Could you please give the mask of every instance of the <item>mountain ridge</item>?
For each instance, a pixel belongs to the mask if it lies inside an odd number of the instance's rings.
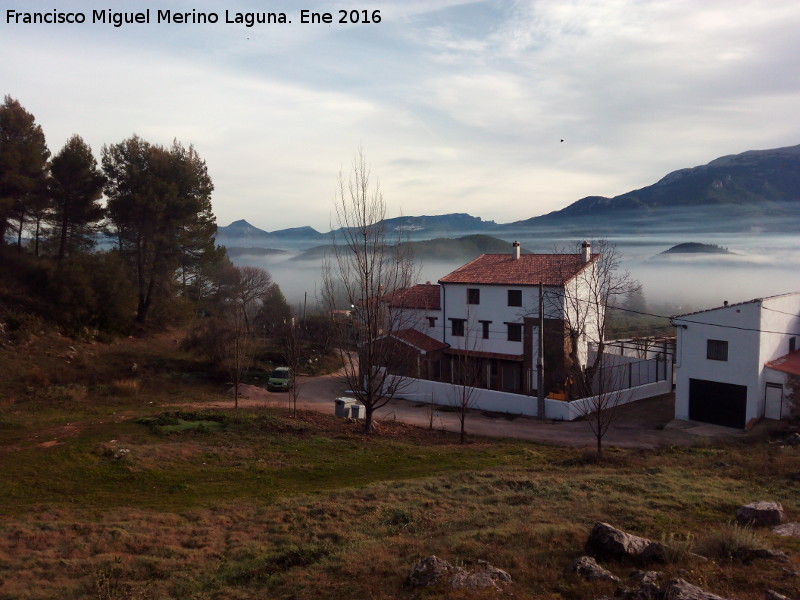
[[[558,210],[503,225],[464,213],[449,213],[441,215],[404,216],[385,219],[383,223],[388,232],[430,238],[456,233],[481,233],[502,234],[511,230],[565,227],[572,231],[649,231],[668,223],[677,228],[702,230],[706,224],[726,229],[757,228],[784,231],[800,226],[800,145],[761,150],[752,150],[716,158],[703,165],[675,170],[667,174],[653,184],[612,197],[586,196]],[[218,229],[218,237],[248,243],[295,239],[326,241],[340,229],[322,233],[308,226],[266,232],[241,219]]]

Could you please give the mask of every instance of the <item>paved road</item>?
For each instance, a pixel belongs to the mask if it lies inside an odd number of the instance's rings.
[[[615,421],[602,441],[606,447],[614,446],[624,448],[651,448],[673,445],[692,445],[700,438],[727,437],[742,437],[753,434],[723,427],[673,420],[674,400],[672,393],[661,397],[636,402],[619,408]],[[504,438],[515,438],[559,445],[593,448],[597,443],[587,421],[540,421],[534,417],[507,416],[470,410],[466,423],[467,434]],[[334,414],[334,401],[337,397],[348,396],[347,386],[339,376],[301,377],[298,408]],[[395,399],[375,413],[377,421],[394,420],[423,427],[430,427],[431,407],[417,402]],[[272,393],[249,385],[245,390],[250,399],[243,402],[257,404],[289,404],[289,393]],[[439,409],[434,412],[433,428],[457,432],[460,427],[456,413]]]

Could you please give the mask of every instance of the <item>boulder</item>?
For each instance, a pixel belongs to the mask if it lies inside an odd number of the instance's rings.
[[[632,572],[629,578],[633,581],[641,586],[653,586],[657,584],[657,580],[661,575],[661,573],[657,571],[643,571],[637,570]]]
[[[456,590],[464,588],[474,590],[492,588],[496,590],[501,590],[500,584],[504,584],[511,583],[511,576],[506,572],[493,566],[489,563],[485,561],[478,561],[478,567],[472,570],[458,569],[454,575],[450,578],[449,585]]]
[[[757,501],[740,507],[736,512],[736,519],[740,524],[756,526],[773,526],[778,525],[786,521],[786,515],[780,503],[763,501]]]
[[[742,561],[745,564],[757,559],[769,559],[785,561],[789,558],[784,552],[772,550],[767,548],[742,548],[735,552],[735,557]]]
[[[448,562],[434,555],[430,555],[419,561],[412,569],[407,579],[408,584],[415,587],[422,587],[436,584],[441,579],[448,578],[456,569]]]
[[[606,523],[598,522],[594,526],[585,545],[585,549],[588,554],[598,559],[622,559],[626,558],[644,562],[662,561],[664,554],[664,547],[659,543],[641,537],[626,533]]]
[[[581,556],[573,561],[571,569],[583,578],[589,580],[606,580],[619,583],[620,579],[598,564],[595,559],[589,556]]]
[[[782,536],[793,537],[800,538],[800,523],[795,522],[791,522],[776,526],[772,529],[773,533]]]
[[[773,590],[767,590],[765,593],[765,600],[792,600],[791,598],[777,592]]]
[[[699,587],[689,583],[682,579],[678,578],[669,581],[661,590],[661,594],[664,600],[727,600],[724,598],[706,591]]]
[[[511,576],[506,572],[493,566],[486,561],[478,561],[476,568],[470,570],[454,566],[448,562],[433,555],[431,555],[419,561],[412,569],[407,579],[407,585],[415,587],[421,587],[434,585],[442,581],[453,589],[460,589],[464,588],[473,590],[491,588],[500,590],[500,584],[512,583]]]

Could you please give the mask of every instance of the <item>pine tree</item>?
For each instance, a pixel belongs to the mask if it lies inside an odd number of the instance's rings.
[[[91,235],[91,226],[102,218],[104,211],[99,202],[102,195],[105,179],[99,170],[91,149],[79,135],[73,135],[58,154],[51,161],[50,193],[52,200],[52,211],[51,220],[54,230],[54,236],[58,241],[58,257],[59,262],[72,250],[83,247],[90,247],[94,244]]]
[[[44,135],[40,126],[36,124],[34,116],[25,110],[18,101],[7,95],[0,109],[0,251],[3,246],[12,221],[16,221],[18,226],[17,233],[18,243],[21,247],[22,230],[34,195],[41,189],[41,185],[46,173],[47,160],[50,154],[46,146]]]
[[[137,320],[144,324],[155,298],[175,284],[175,275],[178,269],[191,269],[201,261],[204,254],[214,251],[215,218],[212,212],[210,199],[213,186],[205,163],[191,146],[187,149],[175,140],[170,148],[148,143],[136,135],[115,145],[103,147],[102,165],[107,179],[105,190],[108,200],[108,214],[115,231],[121,253],[128,259],[135,273],[138,293]]]

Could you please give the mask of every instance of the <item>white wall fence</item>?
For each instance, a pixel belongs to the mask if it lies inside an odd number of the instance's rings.
[[[470,400],[470,409],[530,416],[538,416],[537,397],[479,388],[474,388]],[[456,407],[461,405],[461,387],[453,384],[420,379],[404,378],[396,397],[427,404]],[[663,379],[657,380],[614,392],[614,396],[610,400],[613,404],[619,405],[668,393],[672,390],[671,369],[662,368]],[[598,396],[570,401],[545,399],[545,418],[557,420],[573,420],[590,413],[598,404]],[[646,367],[656,370],[658,366]],[[631,365],[619,365],[626,368]]]

